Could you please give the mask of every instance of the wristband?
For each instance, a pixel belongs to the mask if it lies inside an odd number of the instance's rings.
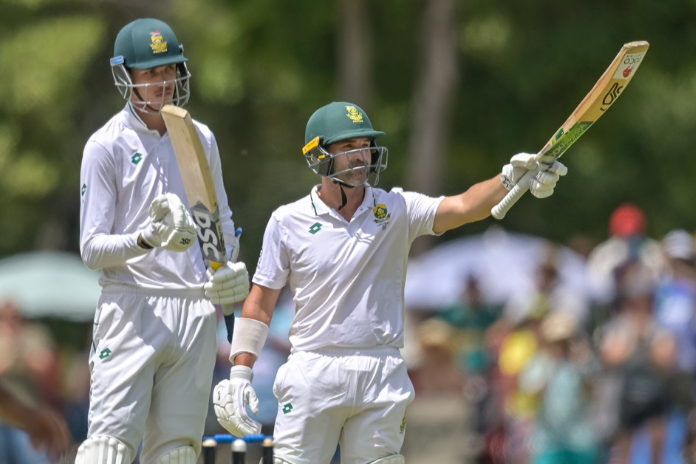
[[[249,353],[257,358],[263,347],[269,332],[269,326],[259,320],[243,317],[236,319],[232,341],[229,360],[234,366],[234,360],[237,355],[241,353]]]

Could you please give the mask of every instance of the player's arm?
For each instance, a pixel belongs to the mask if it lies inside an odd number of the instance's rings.
[[[280,294],[281,289],[274,289],[254,284],[244,304],[242,314],[235,324],[235,334],[233,338],[230,360],[234,366],[246,366],[252,368],[262,348],[266,338],[274,310]],[[255,335],[252,339],[250,334],[255,334],[260,331],[266,331],[262,339]]]
[[[501,175],[474,185],[462,194],[445,198],[440,204],[436,213],[433,225],[433,232],[440,234],[451,229],[487,218],[490,214],[492,207],[498,204],[529,170],[539,170],[534,154],[521,153],[512,157],[511,162],[503,167]],[[546,171],[539,171],[530,183],[530,192],[538,198],[545,198],[552,194],[559,177],[567,173],[567,168],[557,161]]]
[[[112,157],[104,147],[90,140],[85,147],[82,162],[81,175],[80,245],[82,259],[91,270],[121,265],[132,258],[144,255],[157,246],[174,251],[183,251],[196,241],[195,225],[188,212],[176,195],[168,193],[155,198],[149,208],[151,222],[142,230],[127,234],[113,234],[116,205],[118,195],[115,178],[116,168]]]
[[[484,219],[490,215],[490,210],[508,193],[497,175],[496,177],[474,185],[462,194],[444,198],[437,210],[433,225],[433,232],[439,234],[466,224]]]
[[[270,288],[255,284],[245,302],[241,318],[236,319],[230,355],[230,360],[233,364],[229,380],[223,380],[214,388],[213,397],[214,410],[219,423],[228,431],[236,436],[243,436],[260,433],[261,424],[247,415],[247,405],[255,415],[259,413],[259,404],[257,396],[251,383],[253,376],[252,367],[262,349],[268,334],[269,325],[281,290]]]

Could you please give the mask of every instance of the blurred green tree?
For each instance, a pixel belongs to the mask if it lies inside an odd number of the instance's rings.
[[[85,0],[0,0],[0,197],[0,215],[4,223],[0,255],[40,248],[78,250],[80,160],[84,142],[124,104],[112,84],[108,63],[117,31],[135,17],[157,16],[173,25],[190,59],[193,90],[189,111],[215,131],[223,156],[226,183],[236,222],[245,229],[242,257],[253,267],[267,220],[275,207],[306,194],[316,180],[301,158],[305,121],[317,107],[336,99],[364,100],[374,124],[388,133],[384,140],[392,155],[380,186],[438,190],[428,193],[457,194],[473,183],[495,175],[514,152],[539,150],[595,82],[623,43],[641,39],[651,41],[651,50],[625,97],[563,159],[571,170],[550,200],[523,199],[501,226],[562,241],[578,233],[603,240],[610,212],[622,202],[632,201],[646,210],[651,235],[658,236],[675,227],[696,230],[691,172],[696,172],[696,159],[690,156],[692,129],[696,120],[696,67],[690,57],[696,42],[696,3],[687,0],[560,3],[549,0],[472,0],[454,3],[454,80],[441,111],[443,128],[432,151],[414,148],[423,140],[414,130],[429,100],[424,77],[445,65],[430,54],[420,58],[428,43],[423,22],[430,2],[393,0],[350,2],[243,0],[89,2]],[[430,187],[421,187],[417,175],[407,173],[414,152],[422,166],[444,161]],[[440,240],[480,231],[495,221],[491,219],[448,234]]]

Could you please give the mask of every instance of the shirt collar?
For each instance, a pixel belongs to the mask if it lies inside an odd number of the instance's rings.
[[[334,216],[341,217],[338,213],[324,203],[318,195],[318,190],[321,185],[319,184],[314,186],[310,194],[310,200],[313,212],[316,216],[327,214],[336,215]],[[354,214],[354,218],[359,216],[366,211],[371,210],[376,206],[376,200],[374,191],[372,187],[369,186],[365,188],[365,194],[362,202]]]
[[[152,130],[148,128],[144,122],[137,113],[135,109],[129,100],[121,113],[123,120],[128,127],[139,132],[156,133],[159,137],[159,132],[156,130]]]

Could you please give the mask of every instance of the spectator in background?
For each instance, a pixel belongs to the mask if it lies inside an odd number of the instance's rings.
[[[594,359],[589,343],[580,333],[578,322],[573,315],[561,309],[550,313],[541,324],[542,347],[520,375],[519,384],[521,391],[537,396],[540,402],[536,418],[536,427],[532,442],[532,464],[594,464],[597,452],[596,438],[593,432],[590,420],[590,383],[598,366]]]
[[[57,433],[55,427],[62,426],[61,432],[67,432],[58,416],[51,412],[49,408],[59,406],[58,372],[54,344],[50,333],[40,325],[26,322],[22,317],[17,306],[10,301],[0,302],[0,376],[3,382],[0,398],[0,420],[6,421],[4,426],[0,421],[0,463],[5,464],[46,464],[51,461],[45,451],[52,453],[62,452],[66,449],[59,445],[63,442],[55,437]],[[28,437],[24,432],[30,432],[33,443],[44,450],[33,450]],[[20,431],[14,428],[15,425],[24,431]],[[48,406],[33,407],[40,404]]]
[[[620,398],[618,408],[619,418],[615,462],[619,464],[629,463],[631,446],[643,427],[648,431],[653,464],[661,463],[667,430],[667,416],[672,406],[673,375],[675,371],[676,347],[673,336],[655,323],[653,315],[653,301],[656,283],[650,269],[638,261],[631,261],[618,269],[617,289],[619,298],[619,310],[607,327],[601,346],[601,358],[607,368],[617,370],[621,380]]]
[[[465,376],[459,369],[456,362],[456,352],[462,340],[455,329],[442,319],[435,317],[423,321],[417,329],[417,336],[422,354],[422,359],[417,370],[409,373],[418,397],[450,393],[458,395],[462,395]]]
[[[71,441],[67,426],[62,417],[47,407],[32,407],[27,405],[19,398],[0,383],[0,464],[46,464],[66,453]],[[41,454],[31,452],[26,446],[16,447],[26,441],[30,442],[32,447]],[[28,435],[17,433],[20,429]],[[2,422],[8,424],[3,426]],[[13,430],[12,426],[18,428]],[[28,440],[24,440],[27,435]]]
[[[610,238],[596,246],[587,260],[588,274],[594,290],[595,296],[600,302],[609,303],[616,295],[614,272],[616,268],[629,261],[635,260],[641,262],[651,273],[656,280],[668,269],[659,242],[646,237],[646,219],[643,211],[633,204],[623,204],[612,213],[609,224]]]
[[[544,258],[537,268],[535,278],[535,285],[530,288],[521,288],[515,292],[505,306],[503,312],[503,320],[514,324],[526,318],[539,319],[554,308],[563,308],[573,314],[576,319],[582,323],[586,319],[588,311],[588,303],[584,295],[579,294],[575,291],[563,286],[558,266],[559,250],[550,245],[546,250]]]
[[[25,393],[30,401],[40,400],[59,407],[59,390],[55,387],[58,383],[57,357],[54,341],[49,331],[41,325],[25,321],[21,315],[18,307],[12,301],[0,302],[0,375],[8,385],[14,386]]]
[[[694,376],[696,372],[696,272],[694,260],[694,236],[683,230],[673,230],[664,237],[661,243],[669,264],[669,273],[658,286],[655,304],[656,321],[658,325],[668,331],[674,336],[676,344],[676,369],[674,384],[674,400],[677,407],[672,417],[672,423],[678,423],[678,427],[672,426],[672,430],[678,430],[681,435],[680,440],[686,439],[687,429],[687,415],[694,410]],[[696,445],[696,430],[693,423],[688,431],[687,453],[694,463]],[[692,412],[692,423],[696,417]]]
[[[462,290],[460,301],[453,305],[445,308],[440,312],[440,317],[454,328],[459,329],[462,341],[458,349],[458,363],[461,369],[468,375],[482,375],[491,362],[485,346],[485,335],[487,330],[500,316],[500,307],[486,304],[483,300],[478,278],[474,275],[467,275]]]

